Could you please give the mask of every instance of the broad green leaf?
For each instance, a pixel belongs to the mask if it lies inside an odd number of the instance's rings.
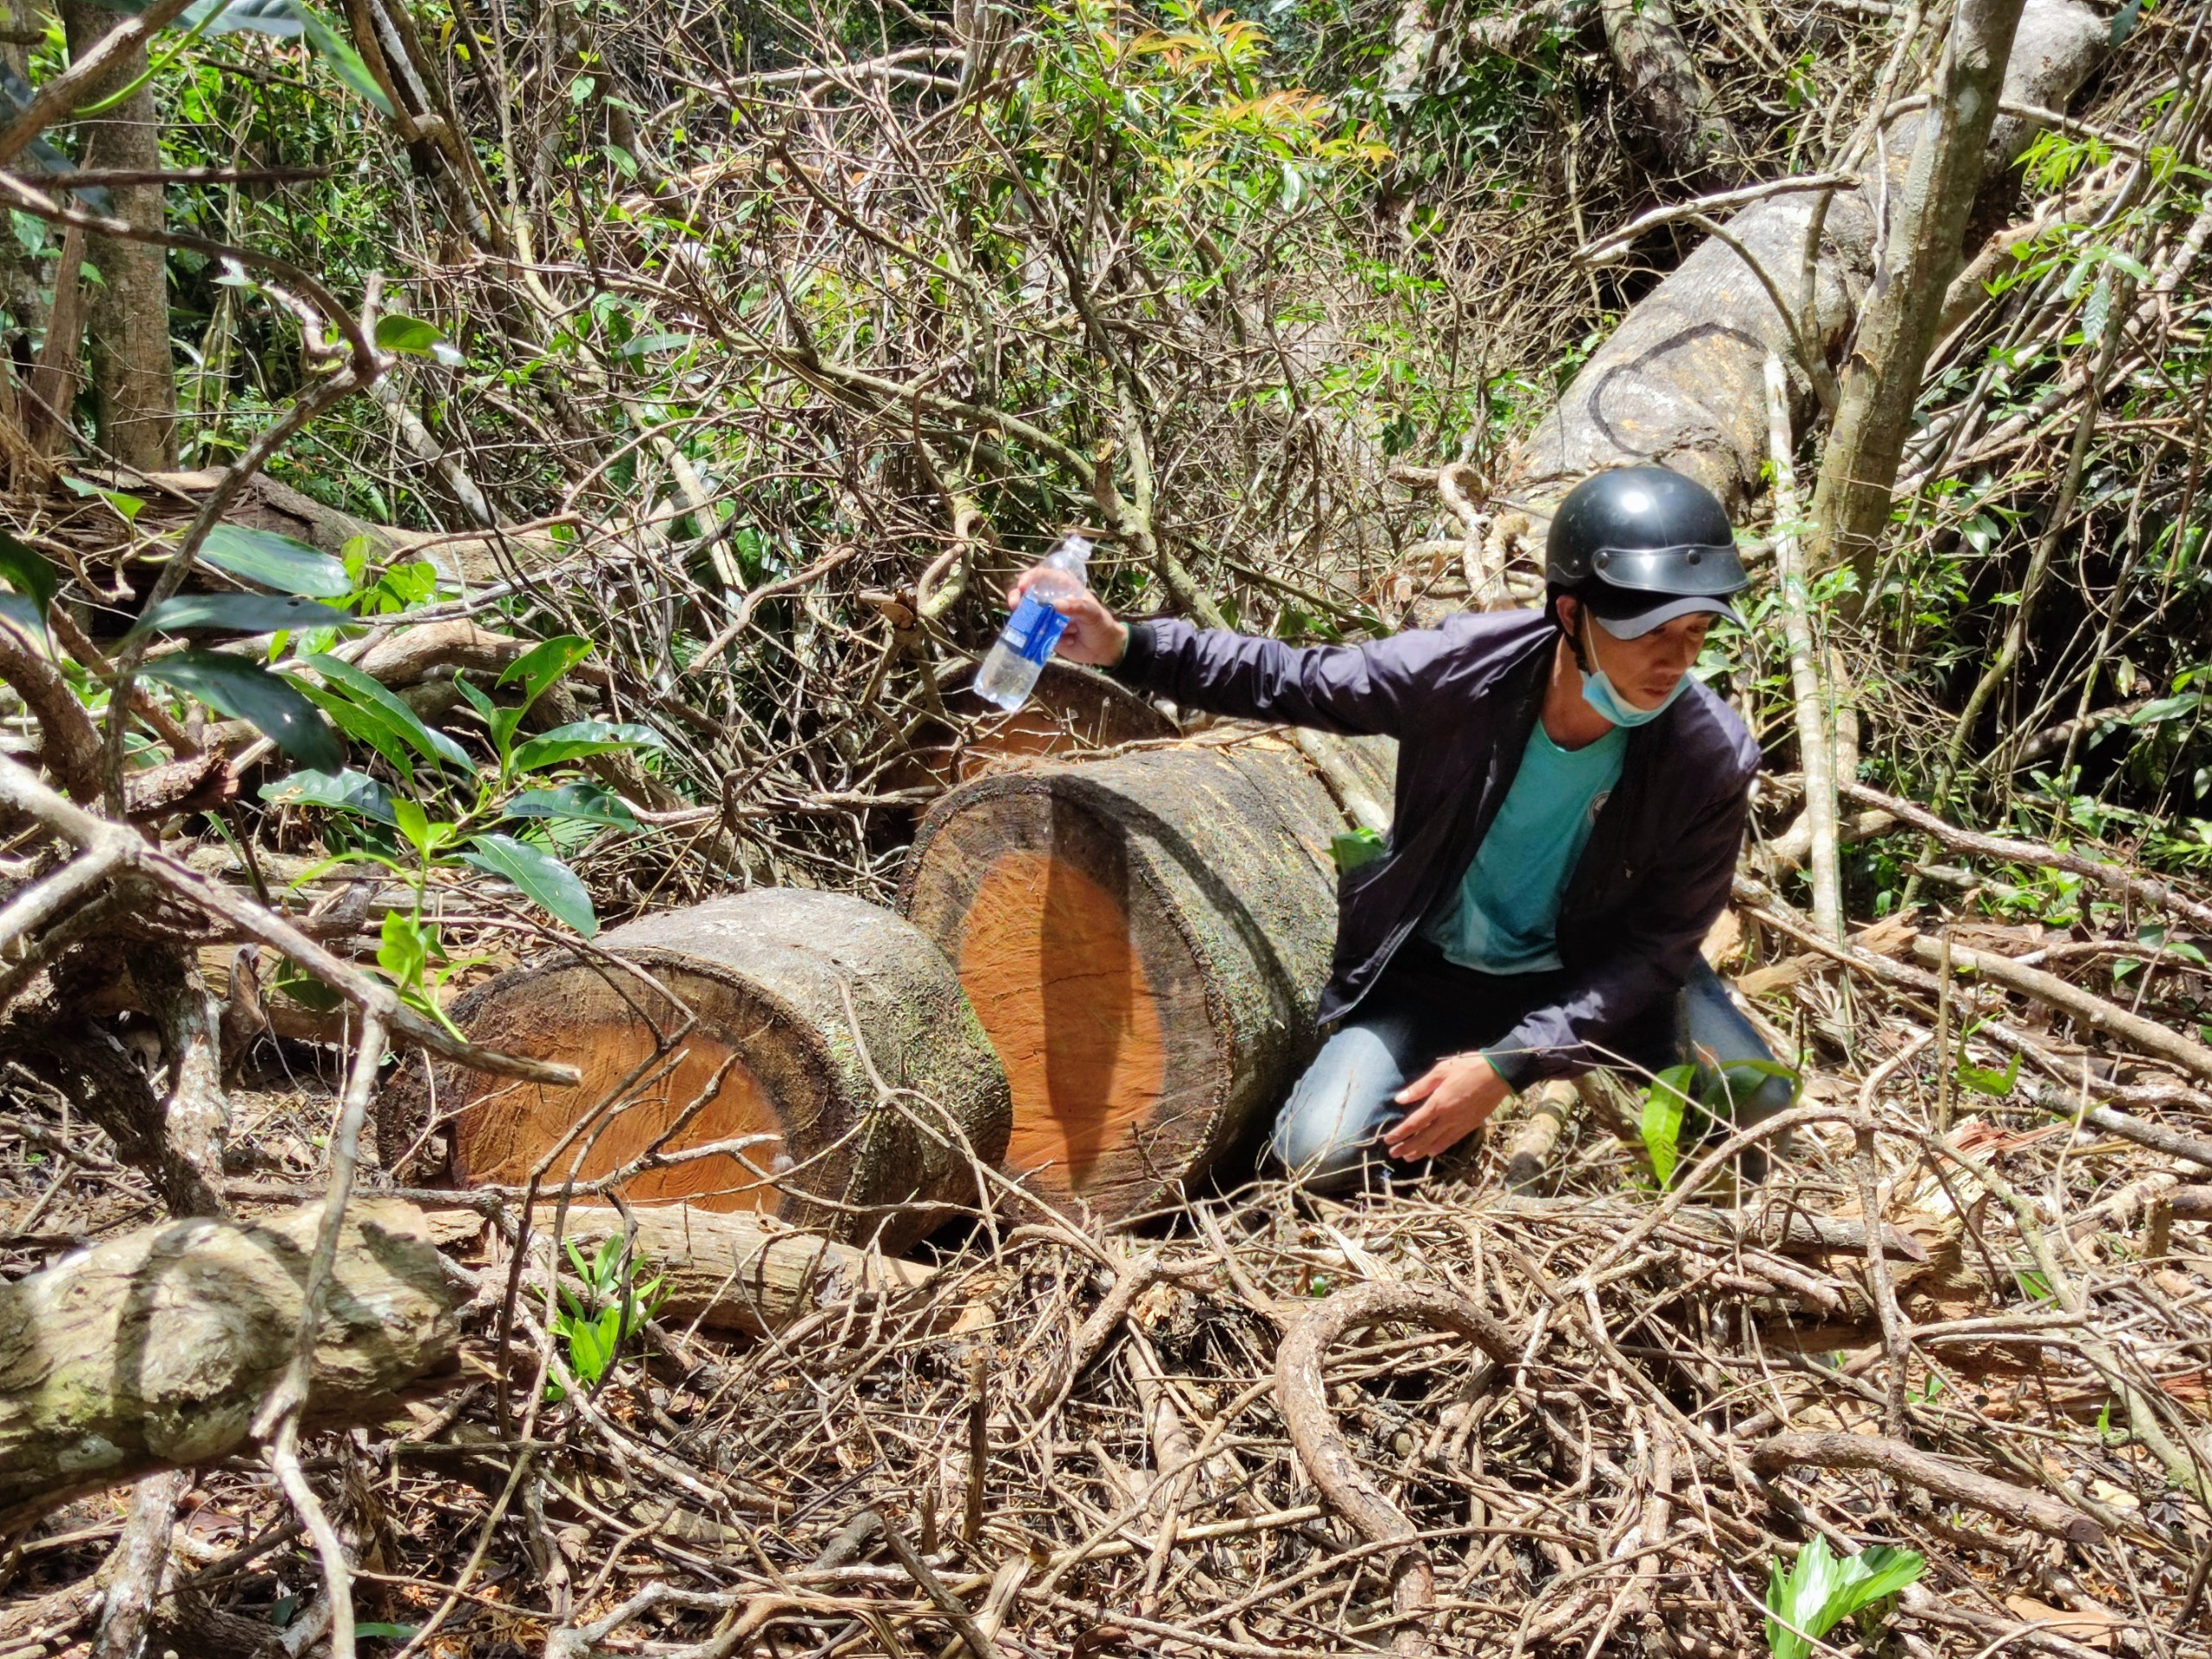
[[[64,474],[60,481],[79,497],[102,499],[127,523],[134,523],[145,506],[144,498],[111,486]]]
[[[1679,1160],[1679,1138],[1688,1100],[1687,1092],[1694,1076],[1695,1067],[1680,1065],[1660,1072],[1646,1092],[1639,1128],[1641,1138],[1652,1162],[1655,1177],[1662,1189],[1668,1185]]]
[[[15,170],[31,175],[66,182],[67,176],[78,170],[74,162],[47,138],[32,138],[22,155],[29,165],[18,165]],[[0,61],[0,118],[11,119],[27,109],[35,98],[35,92],[26,80],[10,67]],[[115,212],[112,194],[102,187],[70,187],[79,201],[92,211],[105,216]]]
[[[582,881],[566,864],[536,848],[502,835],[488,834],[477,836],[461,857],[475,867],[508,880],[524,895],[588,939],[596,934],[597,924],[591,899]]]
[[[518,771],[532,771],[596,754],[639,747],[660,747],[663,739],[649,727],[632,722],[613,723],[597,721],[584,721],[563,726],[528,740],[513,752],[512,765]]]
[[[594,785],[572,782],[550,790],[526,790],[506,803],[503,812],[509,818],[562,818],[626,830],[639,830],[640,823],[621,798]]]
[[[365,773],[348,769],[334,773],[304,769],[261,786],[260,799],[276,806],[315,806],[357,814],[391,826],[397,824],[393,800],[386,787]]]
[[[449,736],[426,725],[402,699],[359,668],[324,653],[310,653],[302,659],[355,704],[377,710],[423,758],[448,761],[465,770],[473,770],[474,764],[467,752]]]
[[[329,688],[302,683],[299,690],[349,737],[371,747],[412,784],[416,755],[411,745],[380,709],[365,708]]]
[[[1856,1558],[1863,1573],[1856,1586],[1857,1599],[1853,1605],[1845,1610],[1845,1617],[1898,1592],[1918,1579],[1925,1570],[1925,1560],[1918,1552],[1878,1545],[1869,1547]]]
[[[46,623],[44,614],[33,600],[17,593],[0,591],[0,616],[16,624],[28,635],[35,639],[46,638]]]
[[[147,662],[141,674],[203,701],[230,717],[247,720],[300,764],[320,771],[336,772],[345,765],[343,744],[296,685],[245,660],[194,649]]]
[[[416,1625],[372,1621],[355,1624],[353,1628],[355,1637],[373,1637],[402,1642],[411,1640],[422,1627]]]
[[[394,312],[379,318],[375,329],[375,344],[383,350],[429,358],[453,367],[465,363],[463,355],[443,333],[428,321]]]
[[[224,523],[213,529],[200,547],[199,556],[210,564],[239,578],[276,591],[323,599],[342,598],[352,591],[352,583],[340,561],[292,537],[270,531]]]
[[[35,608],[39,632],[43,632],[45,615],[60,586],[60,574],[48,559],[5,531],[0,529],[0,579],[4,579],[18,595],[27,600]]]
[[[185,594],[163,601],[141,615],[130,631],[133,635],[153,632],[181,632],[193,629],[255,633],[340,626],[354,620],[348,613],[311,600],[293,596],[236,593]]]
[[[386,912],[381,929],[377,961],[399,988],[409,990],[419,987],[428,964],[431,941],[416,918],[404,911],[396,910]]]
[[[280,39],[302,39],[326,61],[341,81],[389,117],[392,111],[388,99],[358,53],[314,7],[300,0],[198,0],[177,20],[180,27],[200,29],[209,35],[246,30]],[[143,0],[99,0],[116,10],[143,10]]]
[[[525,708],[533,703],[553,683],[591,652],[592,641],[575,636],[558,636],[540,642],[508,665],[499,677],[498,685],[518,682],[522,685]]]

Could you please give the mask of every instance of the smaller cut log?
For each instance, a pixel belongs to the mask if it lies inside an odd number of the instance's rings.
[[[301,1291],[321,1214],[319,1205],[251,1224],[196,1217],[141,1229],[0,1288],[0,1529],[13,1530],[63,1501],[165,1467],[204,1464],[245,1444],[252,1415],[289,1361],[302,1313]],[[421,1212],[397,1201],[359,1201],[349,1210],[327,1287],[305,1414],[317,1427],[365,1421],[391,1412],[410,1383],[454,1367],[458,1339],[453,1295]]]
[[[631,1211],[630,1250],[641,1278],[659,1278],[663,1295],[658,1317],[666,1323],[758,1336],[772,1333],[810,1313],[870,1307],[926,1285],[934,1274],[929,1268],[812,1234],[795,1231],[747,1211],[721,1212],[677,1205],[637,1207]],[[625,1217],[613,1207],[576,1205],[562,1220],[562,1237],[589,1253],[607,1239],[624,1236]],[[551,1225],[553,1210],[541,1205],[537,1215],[541,1229]]]
[[[391,1164],[431,1125],[450,1119],[449,1175],[460,1185],[522,1186],[539,1170],[547,1186],[618,1175],[628,1201],[766,1211],[794,1226],[900,1252],[976,1198],[976,1160],[993,1164],[1004,1148],[1008,1121],[1007,1078],[947,960],[929,938],[898,916],[850,896],[799,890],[761,889],[641,919],[602,935],[601,948],[652,976],[568,955],[504,974],[456,1001],[451,1014],[466,1031],[509,1053],[570,1061],[584,1073],[573,1088],[518,1083],[415,1061],[385,1094],[378,1129]],[[728,1150],[687,1160],[672,1155],[715,1142]]]
[[[915,735],[913,746],[885,779],[886,788],[906,789],[931,785],[956,785],[1013,763],[1066,758],[1177,735],[1176,725],[1147,701],[1101,673],[1056,660],[1047,662],[1028,701],[1010,714],[987,702],[971,690],[967,676],[945,687],[943,705],[952,723],[930,719]]]
[[[1166,745],[1087,765],[1049,766],[979,779],[942,798],[925,817],[901,886],[900,906],[950,957],[1009,1075],[1014,1109],[1006,1166],[1044,1202],[1109,1222],[1152,1208],[1204,1171],[1261,1106],[1271,1103],[1309,1052],[1335,938],[1335,880],[1329,845],[1345,819],[1311,766],[1284,735],[1259,734]]]

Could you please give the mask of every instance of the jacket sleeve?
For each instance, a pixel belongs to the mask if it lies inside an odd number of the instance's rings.
[[[1132,624],[1127,651],[1112,672],[1126,683],[1167,696],[1179,705],[1219,715],[1287,723],[1344,734],[1397,735],[1445,642],[1436,632],[1416,630],[1355,646],[1294,647],[1274,639],[1218,630],[1201,631],[1179,620],[1159,619]]]
[[[1679,991],[1694,964],[1701,943],[1728,900],[1749,815],[1749,778],[1740,775],[1673,842],[1677,855],[1649,869],[1643,888],[1649,897],[1612,952],[1572,979],[1554,1002],[1530,1011],[1506,1037],[1483,1050],[1498,1073],[1517,1092],[1544,1079],[1573,1076],[1618,1062],[1641,1015]]]

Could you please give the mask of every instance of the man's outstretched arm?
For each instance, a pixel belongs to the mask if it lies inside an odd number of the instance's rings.
[[[1069,626],[1058,642],[1058,654],[1073,662],[1104,668],[1128,683],[1167,696],[1179,705],[1221,715],[1283,722],[1344,733],[1398,734],[1410,689],[1422,680],[1427,660],[1442,644],[1437,636],[1416,632],[1358,646],[1294,647],[1274,639],[1219,630],[1200,630],[1171,618],[1125,624],[1088,591],[1057,602]],[[1017,601],[1035,575],[1033,571],[1017,581],[1011,596]]]

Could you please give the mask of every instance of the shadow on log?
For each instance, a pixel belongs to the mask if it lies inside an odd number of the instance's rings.
[[[161,1467],[210,1461],[246,1444],[252,1414],[289,1361],[302,1313],[301,1288],[321,1215],[319,1205],[262,1223],[179,1220],[131,1232],[0,1288],[0,1530],[15,1530],[71,1497],[108,1488]],[[391,1411],[410,1384],[454,1368],[458,1341],[454,1302],[438,1254],[419,1212],[407,1205],[361,1201],[351,1207],[340,1242],[313,1366],[306,1416],[316,1427],[361,1421]]]
[[[1230,741],[1177,743],[1082,766],[1055,766],[978,780],[941,799],[925,818],[901,887],[901,907],[950,957],[1007,1070],[1014,1107],[1006,1166],[1043,1200],[1110,1222],[1150,1209],[1201,1173],[1235,1139],[1256,1106],[1271,1103],[1307,1055],[1335,938],[1335,883],[1329,844],[1344,822],[1328,791],[1286,737],[1258,732]]]
[[[847,895],[766,888],[639,920],[601,936],[605,952],[645,972],[568,956],[505,973],[459,1000],[451,1013],[466,1031],[513,1054],[571,1060],[585,1075],[573,1089],[521,1084],[412,1060],[384,1097],[378,1134],[391,1166],[426,1133],[449,1123],[449,1175],[458,1185],[521,1186],[538,1170],[548,1187],[624,1173],[620,1192],[638,1204],[685,1201],[707,1211],[760,1210],[838,1238],[870,1240],[896,1254],[976,1198],[975,1161],[995,1162],[1004,1145],[1008,1121],[1006,1077],[942,952],[901,918]],[[680,1156],[713,1143],[725,1148],[709,1156]]]

